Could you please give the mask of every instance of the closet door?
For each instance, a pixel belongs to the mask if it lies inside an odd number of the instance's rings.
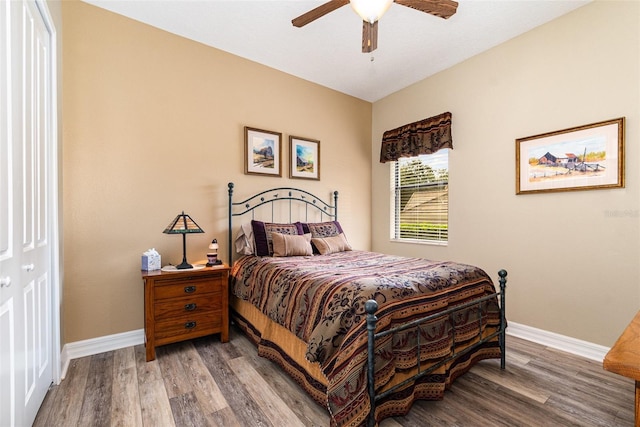
[[[32,0],[0,2],[1,33],[0,98],[2,112],[0,122],[0,264],[0,411],[0,426],[31,425],[53,379],[52,356],[52,280],[51,233],[50,173],[52,154],[51,66],[50,35],[36,3]]]
[[[12,153],[13,146],[10,127],[12,123],[11,86],[9,79],[10,75],[11,51],[10,47],[11,17],[11,10],[13,6],[11,2],[2,2],[0,6],[0,344],[0,425],[15,425],[16,416],[15,412],[16,368],[16,342],[14,328],[16,313],[13,292],[16,286],[18,271],[14,251],[14,242],[13,214],[14,210],[13,193],[14,186]]]
[[[15,297],[19,272],[19,264],[16,260],[15,248],[14,205],[13,195],[15,184],[13,172],[13,154],[14,146],[11,131],[12,119],[11,62],[11,35],[13,31],[12,10],[15,5],[11,2],[0,3],[0,343],[0,413],[0,425],[16,425],[16,407],[15,403],[18,355],[15,331],[17,301]]]

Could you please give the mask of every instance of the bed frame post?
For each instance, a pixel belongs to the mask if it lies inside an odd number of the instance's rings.
[[[234,184],[230,181],[228,184],[228,196],[229,200],[228,207],[228,248],[227,246],[228,254],[228,265],[231,266],[233,265],[233,261],[232,240],[232,201]]]
[[[506,295],[505,297],[507,271],[503,269],[498,272],[499,277],[500,295],[500,329],[499,342],[501,353],[501,369],[504,370],[506,365],[506,314],[505,307]]]
[[[375,300],[368,300],[365,304],[365,310],[367,314],[366,319],[368,338],[368,347],[367,356],[368,360],[367,369],[367,375],[368,391],[370,402],[370,410],[367,423],[368,427],[375,427],[375,391],[374,372],[375,368],[374,359],[375,337],[375,332],[377,320],[378,320],[375,314],[379,306]],[[337,200],[337,191],[335,194]]]
[[[338,191],[334,191],[333,195],[334,197],[334,201],[333,206],[334,208],[333,217],[337,222],[338,218]]]

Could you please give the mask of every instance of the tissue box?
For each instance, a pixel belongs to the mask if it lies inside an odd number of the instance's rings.
[[[141,258],[141,262],[142,270],[150,271],[157,270],[161,270],[161,259],[160,254],[155,251],[156,250],[152,250],[144,253]]]

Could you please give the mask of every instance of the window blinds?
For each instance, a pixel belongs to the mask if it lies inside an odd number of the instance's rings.
[[[393,238],[403,240],[435,241],[442,243],[448,241],[448,149],[441,149],[437,153],[406,158],[401,158],[396,161],[392,169],[392,186],[395,209],[393,225]]]

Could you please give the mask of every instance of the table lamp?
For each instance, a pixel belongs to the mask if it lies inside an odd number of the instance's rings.
[[[168,234],[182,234],[183,242],[183,258],[182,263],[176,266],[176,269],[189,269],[194,267],[186,261],[186,234],[191,233],[204,233],[204,230],[201,229],[190,216],[183,211],[181,214],[177,215],[175,219],[166,227],[163,233]]]

